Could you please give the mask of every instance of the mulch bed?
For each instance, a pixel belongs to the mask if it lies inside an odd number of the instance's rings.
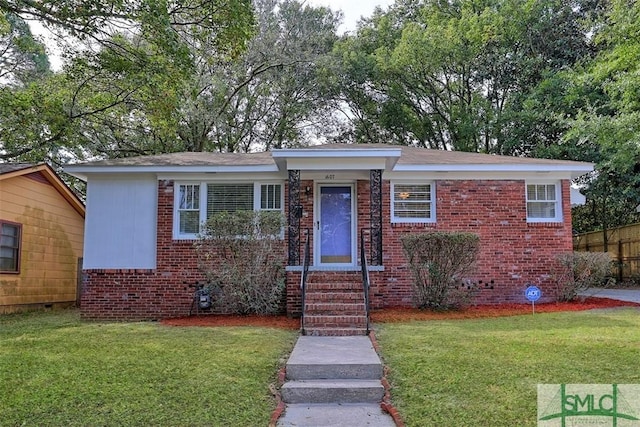
[[[249,315],[245,316],[235,315],[217,315],[203,315],[179,318],[161,320],[162,324],[174,326],[252,326],[269,327],[287,329],[300,329],[300,319],[292,318],[285,316],[259,316]]]
[[[503,304],[499,305],[489,305],[473,306],[463,310],[442,312],[426,311],[415,309],[392,309],[373,312],[370,319],[374,322],[398,322],[416,320],[435,320],[479,318],[512,316],[517,315],[532,314],[533,309],[531,304]],[[583,301],[535,304],[535,313],[565,312],[570,311],[580,311],[631,306],[640,308],[640,304],[604,298],[589,297]]]
[[[442,312],[427,311],[415,309],[403,308],[376,310],[371,313],[371,321],[375,323],[398,322],[417,320],[437,320],[475,318],[498,317],[528,314],[532,313],[532,304],[503,304],[501,305],[492,305],[474,306],[463,310]],[[196,316],[161,320],[162,324],[176,326],[254,326],[269,327],[295,330],[300,328],[300,320],[296,318],[291,318],[284,316],[249,316],[227,315],[202,315]],[[629,306],[640,307],[640,304],[615,300],[611,299],[590,297],[582,301],[563,303],[554,303],[536,304],[535,309],[536,313],[544,313],[564,311],[578,311]]]

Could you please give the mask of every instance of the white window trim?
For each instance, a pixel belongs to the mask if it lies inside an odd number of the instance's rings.
[[[181,185],[199,185],[200,193],[200,211],[199,220],[200,224],[204,223],[207,218],[206,204],[207,196],[207,184],[254,184],[253,210],[261,210],[261,185],[277,184],[281,186],[280,199],[281,212],[284,212],[284,194],[285,186],[283,181],[265,180],[267,181],[252,181],[240,180],[236,181],[174,181],[174,187],[173,210],[173,227],[172,234],[174,240],[194,240],[198,238],[198,233],[180,233],[179,222],[179,190]],[[272,211],[277,209],[265,209]]]
[[[390,197],[390,201],[391,223],[436,223],[436,198],[435,181],[399,180],[391,182]],[[402,185],[430,185],[430,195],[431,197],[430,218],[397,218],[395,215],[395,184]]]
[[[526,181],[524,190],[525,194],[525,206],[527,221],[527,223],[556,223],[563,222],[562,197],[562,188],[561,181],[553,180],[543,180],[539,181]],[[556,198],[555,202],[556,206],[555,213],[556,213],[555,217],[544,218],[530,217],[527,206],[529,202],[527,188],[530,185],[555,185],[555,196]],[[537,202],[536,200],[531,202]]]
[[[254,183],[254,210],[277,211],[283,212],[284,208],[284,191],[285,187],[283,182],[275,181],[261,181]],[[261,205],[262,199],[261,201],[262,188],[260,188],[264,185],[281,185],[280,200],[280,209],[276,209],[268,208],[262,209]]]

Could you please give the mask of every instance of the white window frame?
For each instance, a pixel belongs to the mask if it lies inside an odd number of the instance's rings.
[[[182,235],[186,236],[193,235],[195,236],[195,233],[180,233],[180,216],[181,212],[190,212],[201,211],[202,207],[202,194],[203,196],[202,188],[202,184],[199,182],[186,182],[175,186],[174,199],[174,235]],[[198,191],[198,209],[193,209],[181,208],[180,203],[180,188],[184,186],[199,186]],[[201,212],[199,215],[199,224],[201,221]]]
[[[254,210],[274,211],[278,211],[282,212],[284,205],[284,187],[283,183],[279,182],[259,182],[255,183],[254,192]],[[262,208],[262,186],[274,186],[279,184],[280,188],[280,198],[279,203],[280,207],[276,208],[268,207]]]
[[[391,223],[436,223],[436,200],[435,181],[391,181],[391,188],[390,198],[391,210]],[[395,206],[396,202],[395,197],[395,185],[429,185],[430,193],[430,201],[429,199],[430,207],[429,218],[420,218],[416,217],[412,218],[402,217],[396,217],[395,212]]]
[[[525,181],[525,204],[527,220],[528,223],[563,222],[562,199],[562,187],[560,181]],[[528,189],[530,185],[542,185],[546,186],[553,185],[555,186],[555,200],[530,200]],[[543,203],[554,202],[555,206],[555,217],[532,217],[529,213],[529,203],[537,203],[535,202]]]
[[[186,185],[199,185],[200,195],[200,204],[199,223],[201,224],[205,222],[207,218],[207,186],[210,184],[219,185],[254,184],[253,197],[253,210],[261,210],[261,191],[263,185],[280,185],[280,209],[263,209],[266,210],[284,212],[284,191],[285,187],[283,181],[175,181],[174,186],[173,219],[173,239],[178,240],[193,240],[197,239],[197,233],[180,233],[179,210],[179,201],[180,187]]]

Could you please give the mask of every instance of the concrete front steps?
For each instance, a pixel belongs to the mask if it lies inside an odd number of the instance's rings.
[[[361,277],[359,272],[312,272],[310,276],[306,287],[305,308],[303,326],[304,334],[314,336],[336,336],[367,335],[367,321]]]
[[[381,380],[383,373],[382,364],[369,338],[365,336],[300,336],[286,365],[286,381],[281,389],[282,398],[286,405],[285,412],[276,425],[283,427],[296,426],[368,426],[391,427],[395,426],[394,419],[379,408],[385,392]]]
[[[349,379],[345,380],[331,379],[322,379],[320,380],[300,380],[287,382],[283,388],[283,398],[285,402],[292,403],[374,403],[379,402],[384,394],[380,380],[363,380]]]

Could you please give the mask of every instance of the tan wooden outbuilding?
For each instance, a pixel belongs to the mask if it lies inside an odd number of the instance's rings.
[[[45,164],[34,165],[21,163],[17,164],[0,164],[0,314],[31,309],[74,305],[78,299],[79,279],[82,260],[84,233],[85,206],[79,198],[62,180],[51,167]]]

